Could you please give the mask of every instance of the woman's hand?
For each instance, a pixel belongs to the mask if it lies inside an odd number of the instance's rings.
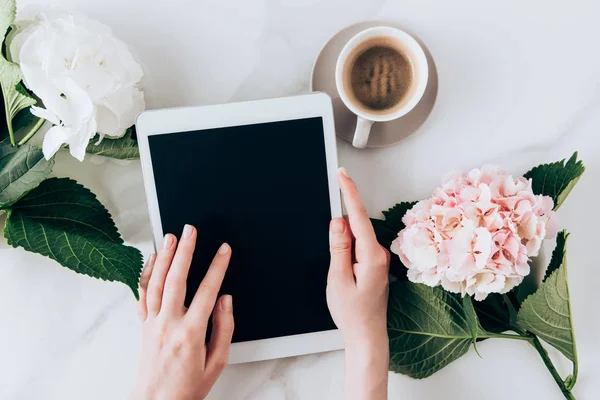
[[[206,397],[227,363],[234,326],[231,296],[225,295],[216,301],[231,255],[231,249],[227,244],[223,244],[216,255],[189,308],[185,309],[186,282],[196,242],[196,229],[186,224],[179,245],[173,235],[166,235],[162,247],[157,256],[150,257],[140,279],[140,300],[138,306],[139,315],[143,323],[142,355],[136,385],[130,399],[140,400],[165,399],[173,400],[202,399]],[[205,344],[208,322],[214,308],[213,328],[209,345]]]
[[[387,382],[389,358],[389,349],[386,322],[388,287],[389,254],[377,241],[374,231],[355,184],[348,176],[345,169],[339,169],[338,178],[348,214],[348,223],[343,219],[333,219],[330,228],[331,256],[331,264],[328,278],[327,297],[330,312],[344,339],[346,351],[345,399],[378,400],[387,398]]]

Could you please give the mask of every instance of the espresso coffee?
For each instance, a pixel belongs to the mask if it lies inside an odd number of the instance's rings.
[[[370,111],[380,112],[391,109],[398,105],[409,92],[413,81],[413,69],[410,59],[404,53],[389,45],[375,42],[360,53],[351,66],[349,87],[359,103]]]

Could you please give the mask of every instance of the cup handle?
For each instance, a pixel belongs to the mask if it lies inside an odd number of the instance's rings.
[[[357,123],[355,132],[353,140],[353,146],[356,148],[362,149],[366,147],[370,134],[371,128],[373,124],[373,121],[368,120],[358,116],[357,119]]]

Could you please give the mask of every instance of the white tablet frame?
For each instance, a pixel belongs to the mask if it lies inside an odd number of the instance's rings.
[[[316,117],[322,117],[326,155],[331,211],[332,217],[342,217],[342,211],[340,194],[337,178],[338,161],[332,103],[330,97],[324,93],[314,93],[306,95],[218,105],[145,111],[138,118],[136,124],[141,163],[151,223],[156,247],[162,242],[164,234],[161,222],[148,138],[149,136],[192,131],[200,131],[214,128],[238,126]],[[343,349],[343,342],[338,330],[325,331],[231,344],[229,364],[241,363],[294,356]]]

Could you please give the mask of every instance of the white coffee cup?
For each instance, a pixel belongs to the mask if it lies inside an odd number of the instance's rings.
[[[386,122],[402,117],[411,111],[420,101],[426,89],[428,80],[428,63],[424,50],[414,38],[407,33],[399,29],[385,26],[380,26],[367,29],[359,33],[349,40],[342,50],[337,61],[336,70],[336,86],[342,100],[348,109],[357,115],[357,123],[352,145],[357,148],[366,148],[373,122]],[[369,49],[379,45],[391,47],[408,59],[412,67],[412,80],[405,93],[396,104],[388,108],[380,110],[371,109],[359,101],[353,92],[350,77],[352,68],[359,56]]]

